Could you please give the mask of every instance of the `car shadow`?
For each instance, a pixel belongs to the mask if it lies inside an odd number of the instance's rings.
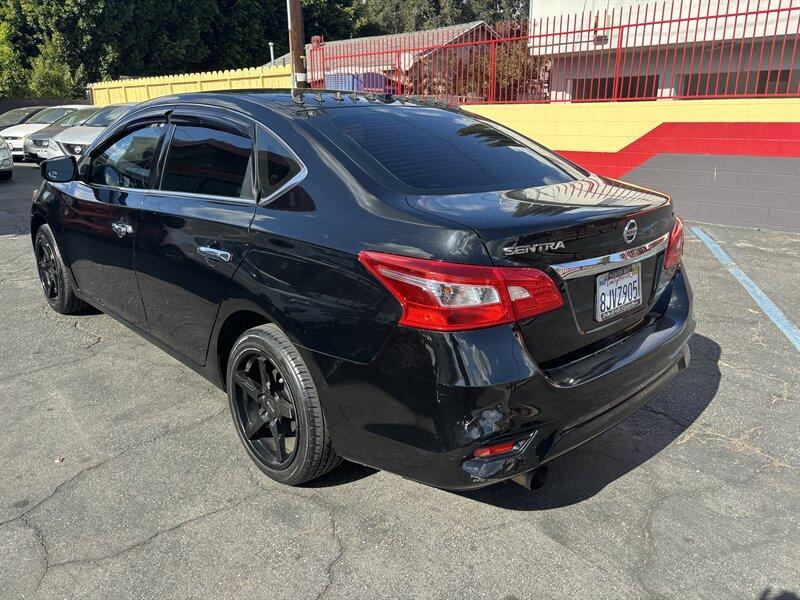
[[[576,504],[594,496],[611,483],[643,464],[677,439],[695,422],[715,396],[719,387],[721,373],[718,364],[721,350],[719,345],[709,338],[695,334],[689,341],[692,359],[689,368],[679,374],[646,405],[629,417],[624,424],[613,428],[582,446],[549,462],[549,479],[543,487],[532,492],[515,483],[510,482],[459,494],[469,499],[512,510],[546,510]]]
[[[790,590],[777,590],[773,591],[770,587],[764,589],[759,596],[759,600],[800,600],[800,595]]]
[[[348,484],[373,475],[377,473],[377,469],[354,463],[345,460],[339,467],[328,473],[318,478],[303,484],[299,487],[312,488],[325,488]]]

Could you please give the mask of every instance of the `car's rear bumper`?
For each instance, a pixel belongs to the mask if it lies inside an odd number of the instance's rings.
[[[326,417],[337,452],[351,460],[396,473],[434,486],[451,489],[474,489],[526,472],[585,442],[619,422],[650,399],[666,382],[689,363],[688,340],[695,326],[691,308],[691,290],[681,268],[664,290],[649,316],[634,333],[590,355],[542,370],[534,363],[514,325],[468,332],[438,333],[398,328],[372,363],[364,366],[307,352],[320,385]],[[522,442],[517,452],[490,459],[472,458],[475,448],[511,440]]]

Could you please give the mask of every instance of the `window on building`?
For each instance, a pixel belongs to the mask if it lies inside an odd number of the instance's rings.
[[[775,69],[771,70],[759,70],[713,73],[704,73],[684,75],[682,79],[682,97],[690,97],[725,95],[767,95],[784,94],[790,91],[791,70],[787,69]]]
[[[659,87],[660,75],[643,75],[639,76],[624,76],[619,78],[617,83],[616,100],[629,100],[656,99]],[[571,98],[574,101],[601,100],[609,100],[614,98],[614,77],[598,78],[572,79]]]

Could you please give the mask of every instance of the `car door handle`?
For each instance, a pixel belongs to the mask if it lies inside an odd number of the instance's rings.
[[[197,248],[198,253],[206,258],[211,260],[228,262],[232,259],[231,253],[226,251],[210,247],[202,246]]]
[[[133,233],[133,229],[131,225],[121,222],[114,222],[110,225],[112,229],[119,238],[122,238]]]

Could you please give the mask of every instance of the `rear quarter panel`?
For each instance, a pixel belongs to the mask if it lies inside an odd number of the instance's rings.
[[[252,302],[282,328],[297,346],[342,359],[363,363],[370,361],[380,349],[401,315],[399,303],[358,262],[358,253],[365,249],[426,257],[453,259],[481,264],[489,260],[484,246],[473,230],[433,215],[423,215],[408,206],[403,196],[380,187],[334,144],[295,117],[264,122],[295,151],[307,168],[306,178],[265,206],[258,206],[251,227],[251,247],[235,278],[229,298],[232,303]]]

